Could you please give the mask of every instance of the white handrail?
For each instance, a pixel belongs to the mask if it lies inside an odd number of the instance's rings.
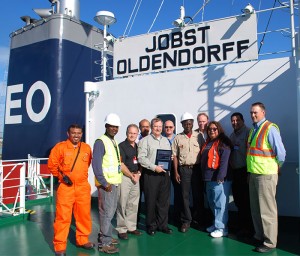
[[[26,213],[25,207],[26,201],[33,196],[38,199],[43,198],[53,197],[53,177],[51,174],[47,175],[41,175],[40,170],[40,160],[46,160],[46,158],[35,158],[29,155],[28,154],[28,159],[24,159],[27,161],[14,160],[4,161],[0,161],[0,212],[8,214],[14,216]],[[15,195],[5,196],[4,198],[4,190],[15,189],[16,191]],[[50,188],[46,187],[43,177],[50,177]],[[29,195],[27,189],[29,185],[34,188],[34,192]],[[17,171],[19,171],[18,177],[11,175]],[[5,186],[7,181],[14,183],[9,186]],[[5,172],[5,168],[9,168]]]

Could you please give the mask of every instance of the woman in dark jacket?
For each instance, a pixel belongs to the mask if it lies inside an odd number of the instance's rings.
[[[213,121],[208,124],[207,129],[208,138],[201,151],[201,166],[203,179],[206,184],[206,193],[208,202],[214,216],[214,221],[213,225],[207,228],[207,232],[209,232],[211,236],[216,238],[226,236],[228,235],[227,225],[228,219],[228,201],[231,184],[231,181],[226,180],[228,166],[228,162],[231,150],[231,140],[225,135],[224,131],[219,122]]]

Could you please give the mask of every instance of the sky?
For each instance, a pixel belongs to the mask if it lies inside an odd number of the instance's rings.
[[[117,22],[109,28],[109,32],[118,37],[123,35],[132,36],[156,31],[173,27],[172,22],[180,16],[180,6],[185,6],[185,15],[193,18],[193,22],[196,23],[241,14],[241,10],[250,2],[257,11],[280,5],[280,0],[239,0],[80,0],[80,20],[93,25],[102,29],[103,27],[94,21],[94,17],[98,11],[103,10],[114,12]],[[26,25],[19,17],[26,15],[39,20],[39,16],[31,9],[36,8],[51,8],[51,4],[49,0],[1,0],[0,33],[0,85],[5,85],[9,60],[10,39],[9,34],[14,31]],[[258,13],[258,32],[286,27],[290,27],[289,14],[289,10],[285,9],[274,12],[267,28],[270,12],[264,12]],[[265,39],[261,52],[271,52],[280,50],[284,47],[290,48],[290,40],[289,33],[277,33],[277,38],[273,39],[268,34]],[[298,28],[298,11],[295,16],[296,20],[296,25]],[[139,7],[138,12],[132,13],[135,6]],[[0,89],[0,97],[3,93],[3,86]],[[128,23],[131,16],[134,23]],[[206,6],[202,8],[204,2],[207,2]],[[201,9],[201,12],[197,13]]]

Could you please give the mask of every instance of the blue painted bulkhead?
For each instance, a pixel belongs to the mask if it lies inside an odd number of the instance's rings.
[[[27,40],[30,43],[16,47],[12,47],[18,43],[12,42],[10,57],[8,79],[8,87],[20,84],[23,84],[23,89],[11,94],[10,102],[16,101],[20,101],[21,105],[17,107],[9,107],[10,103],[7,101],[6,105],[10,116],[17,116],[21,115],[21,123],[9,123],[6,116],[4,129],[3,150],[3,160],[27,158],[27,154],[38,157],[48,157],[50,150],[57,142],[65,139],[67,128],[71,123],[85,124],[85,106],[84,81],[95,81],[95,77],[100,77],[100,65],[95,64],[101,57],[100,51],[94,47],[94,42],[91,42],[86,45],[81,43],[87,41],[91,34],[96,34],[97,37],[92,39],[97,41],[101,40],[102,35],[99,30],[93,32],[93,27],[84,23],[74,22],[68,20],[61,17],[56,18],[63,20],[63,23],[54,21],[53,25],[46,23],[42,24],[36,31],[27,31],[32,34],[24,40],[24,36],[13,38],[11,40],[22,40],[21,45]],[[28,107],[26,102],[30,88],[36,81],[42,81],[49,89],[51,101],[49,110],[44,119],[38,122],[33,121],[28,114]],[[37,90],[32,94],[31,107],[33,112],[38,113],[42,111],[45,101],[45,96],[41,90]],[[69,36],[64,34],[57,38],[53,34],[53,30],[59,31],[60,25],[69,30],[66,34],[71,33],[70,29],[76,33],[74,26],[79,28],[76,36]],[[47,32],[41,36],[43,40],[39,40],[40,32],[45,24]],[[29,38],[34,38],[31,43]],[[68,21],[73,23],[69,26]],[[81,35],[79,31],[84,31]]]

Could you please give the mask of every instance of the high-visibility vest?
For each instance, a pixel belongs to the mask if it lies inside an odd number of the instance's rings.
[[[120,155],[119,148],[117,143],[118,142],[114,141],[116,143],[115,146],[111,139],[105,135],[102,135],[99,139],[103,142],[105,149],[105,155],[104,153],[102,164],[103,174],[107,182],[111,184],[120,184],[122,181],[122,173],[120,167]],[[99,183],[96,179],[96,186],[99,186]]]
[[[217,141],[214,141],[211,147],[208,152],[208,159],[207,163],[208,167],[214,170],[217,170],[219,168],[220,164],[220,158],[218,150],[219,140],[215,140]],[[207,141],[203,146],[201,151],[201,155],[206,146],[210,141]]]
[[[263,124],[261,124],[253,138],[252,137],[254,131],[253,127],[250,131],[248,139],[247,159],[247,168],[248,172],[256,174],[263,174],[265,175],[270,174],[274,174],[278,173],[278,165],[275,152],[272,149],[268,141],[268,134],[272,125],[279,130],[277,125],[266,120]]]

